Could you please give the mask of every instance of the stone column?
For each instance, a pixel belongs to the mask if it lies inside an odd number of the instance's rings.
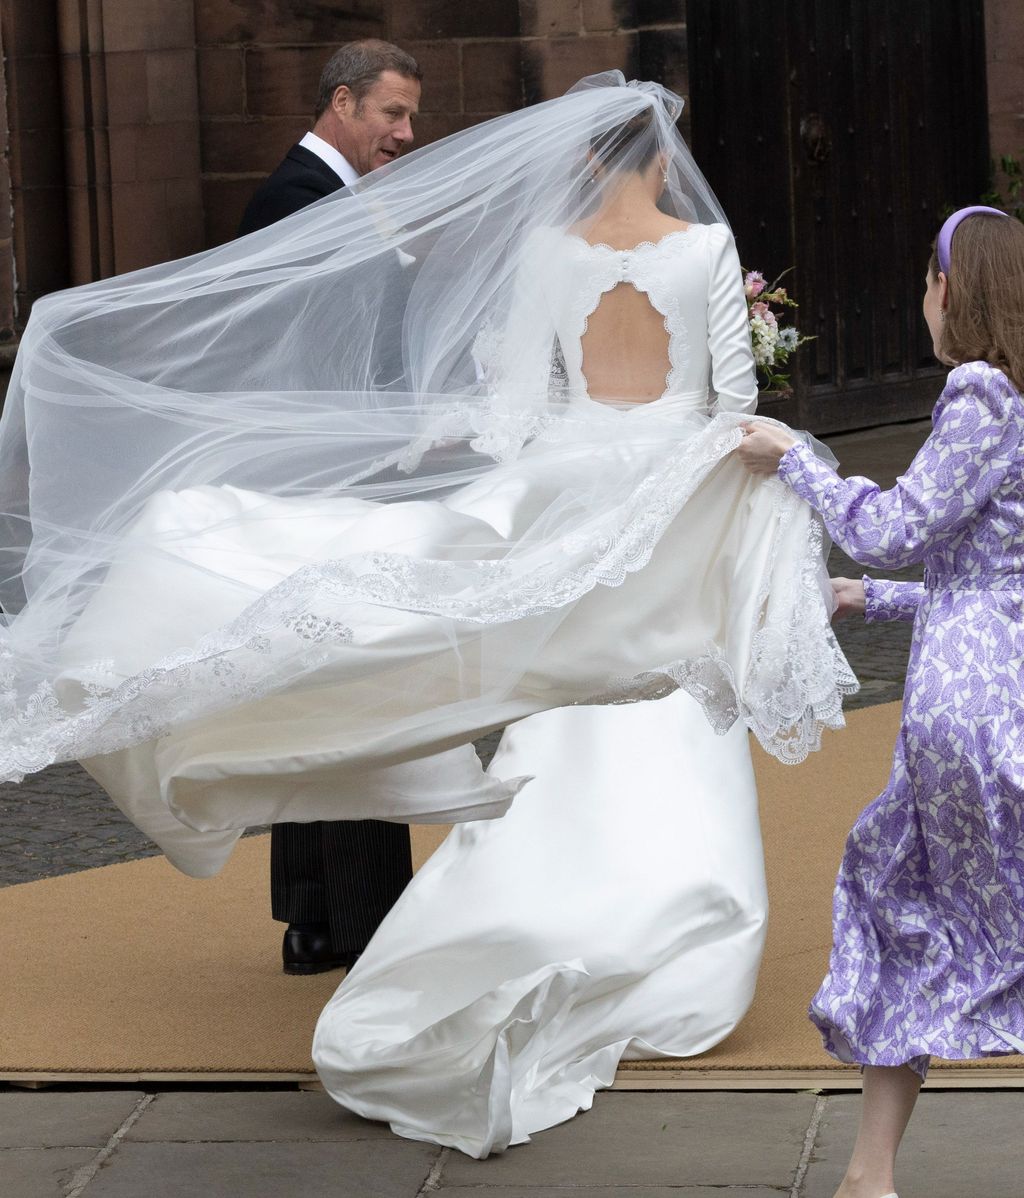
[[[3,31],[0,27],[0,367],[2,367],[3,347],[13,342],[15,337],[15,270],[12,213],[11,178],[8,164],[11,146],[8,119],[8,97],[4,64],[4,46]]]
[[[1024,159],[1024,20],[1020,0],[985,0],[985,26],[991,155],[997,164],[1003,155]],[[1006,183],[997,173],[997,184]]]
[[[203,247],[203,229],[195,43],[194,0],[58,0],[66,141],[67,196],[71,251],[70,280],[77,283],[187,255]]]
[[[0,7],[0,33],[3,43],[4,108],[3,131],[6,153],[0,168],[0,245],[5,247],[0,253],[0,340],[23,327],[34,298],[67,284],[67,241],[63,137],[57,45],[57,24],[54,6],[34,0],[5,0]]]

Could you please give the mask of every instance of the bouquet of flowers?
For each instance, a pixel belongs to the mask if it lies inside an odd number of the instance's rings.
[[[769,285],[759,271],[744,271],[744,289],[748,310],[748,321],[760,389],[790,394],[789,375],[782,372],[792,354],[800,345],[813,338],[801,335],[794,326],[781,324],[786,310],[799,306],[779,284],[782,275]],[[773,312],[773,305],[782,311]]]

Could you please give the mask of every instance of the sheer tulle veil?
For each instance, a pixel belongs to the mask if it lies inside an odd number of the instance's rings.
[[[369,758],[403,731],[406,761],[530,710],[612,693],[635,694],[680,681],[655,660],[624,669],[614,652],[588,662],[550,660],[550,646],[582,596],[640,570],[683,497],[672,489],[683,444],[670,435],[639,472],[582,469],[591,454],[571,439],[550,438],[545,450],[547,491],[528,528],[509,540],[492,532],[424,558],[388,530],[389,511],[485,485],[565,417],[549,315],[522,297],[539,229],[581,230],[630,170],[659,157],[665,175],[664,212],[695,223],[726,219],[675,127],[682,101],[664,88],[609,72],[583,80],[565,96],[480,125],[425,147],[268,229],[198,255],[49,296],[37,302],[25,333],[0,426],[0,508],[3,531],[0,576],[0,775],[13,778],[57,759],[106,753],[324,682],[325,671],[349,671],[366,724],[358,732]],[[171,634],[155,656],[83,636],[97,592],[124,585],[116,568],[134,553],[170,566],[184,605],[215,578],[236,593],[229,614],[196,598],[192,635]],[[371,544],[296,541],[287,577],[267,579],[229,570],[237,529],[256,530],[264,509],[377,501],[381,536]],[[214,487],[233,498],[186,567],[175,543],[153,537],[152,513],[171,496],[207,496]],[[835,677],[794,680],[790,669],[784,700],[761,730],[768,742],[835,718]],[[374,648],[364,629],[388,624],[389,612],[417,616],[401,648]],[[731,718],[746,711],[731,679]],[[735,424],[717,429],[719,458]],[[473,706],[472,720],[448,718]]]

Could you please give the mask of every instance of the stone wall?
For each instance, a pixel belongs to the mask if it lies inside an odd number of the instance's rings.
[[[67,209],[72,283],[128,270],[198,251],[203,245],[194,16],[192,0],[58,0],[60,64],[66,140]]]
[[[297,7],[284,0],[195,0],[202,137],[203,191],[208,245],[231,238],[252,189],[308,127],[320,69],[338,43],[357,37],[379,36],[395,42],[418,58],[425,75],[420,118],[416,122],[417,145],[424,145],[480,121],[561,93],[582,75],[612,68],[661,79],[678,90],[686,91],[685,0],[342,0],[336,3]]]
[[[3,57],[4,40],[2,27],[0,27],[0,345],[13,339],[15,332],[15,273],[11,185],[9,163],[11,143],[7,114],[8,98]],[[0,371],[4,364],[0,360]]]
[[[202,158],[202,181],[206,242],[212,245],[232,238],[245,204],[260,180],[276,166],[289,146],[309,128],[321,67],[339,43],[362,37],[386,37],[387,31],[385,0],[345,0],[297,5],[285,0],[195,0],[196,37]]]
[[[985,0],[985,13],[988,89],[990,124],[991,154],[996,163],[1004,154],[1024,162],[1024,6],[1020,0]],[[997,172],[997,184],[1006,181]]]
[[[33,297],[63,286],[177,256],[230,238],[253,188],[308,126],[322,62],[339,43],[352,38],[378,35],[397,42],[419,57],[427,76],[416,137],[421,145],[484,119],[560,93],[581,75],[616,67],[630,76],[657,78],[686,96],[688,90],[686,0],[303,0],[25,0],[1,0],[0,19],[6,111],[0,114],[0,138],[7,147],[0,165],[0,342],[8,335],[13,317],[23,323]],[[984,0],[993,155],[1024,153],[1024,29],[1019,0]]]
[[[0,340],[10,338],[16,318],[22,322],[34,298],[68,284],[68,239],[65,204],[64,123],[61,100],[56,5],[35,0],[5,0],[0,6],[0,35],[2,39],[5,110],[0,120],[5,148],[0,178]]]

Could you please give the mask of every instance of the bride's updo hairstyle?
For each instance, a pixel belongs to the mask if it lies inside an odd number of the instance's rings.
[[[949,250],[948,301],[939,347],[942,358],[952,364],[982,360],[1003,371],[1019,391],[1024,392],[1024,226],[1018,220],[995,214],[975,213],[958,225]],[[929,264],[929,276],[937,279],[940,269],[938,253],[933,251]]]
[[[654,110],[653,105],[629,118],[620,125],[602,133],[591,140],[590,150],[592,158],[600,162],[605,170],[612,172],[627,172],[642,173],[657,157],[659,147],[654,124]]]

